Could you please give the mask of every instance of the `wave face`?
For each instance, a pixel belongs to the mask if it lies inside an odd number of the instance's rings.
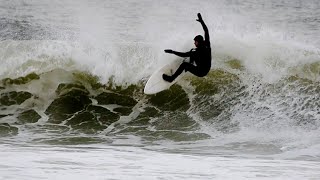
[[[98,77],[83,71],[56,69],[38,74],[33,73],[17,78],[6,78],[2,79],[0,104],[1,102],[1,120],[2,134],[6,136],[18,134],[20,130],[29,127],[53,132],[95,134],[105,133],[109,135],[136,135],[144,138],[157,140],[166,139],[177,141],[189,141],[206,139],[214,137],[218,134],[231,134],[237,132],[255,131],[269,133],[278,133],[282,131],[314,131],[319,130],[319,99],[320,85],[319,81],[303,78],[297,74],[303,74],[307,75],[319,73],[319,63],[310,64],[295,68],[294,72],[300,69],[299,73],[284,77],[272,83],[263,81],[260,75],[255,76],[249,73],[241,64],[240,60],[230,60],[225,63],[225,69],[220,68],[212,69],[208,76],[204,78],[198,78],[190,75],[169,89],[155,95],[143,95],[144,79],[135,84],[129,84],[117,85],[111,77],[108,83],[101,83]]]

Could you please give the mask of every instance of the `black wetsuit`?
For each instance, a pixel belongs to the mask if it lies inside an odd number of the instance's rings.
[[[204,30],[205,34],[205,39],[202,43],[201,41],[198,47],[194,49],[192,49],[188,52],[180,52],[172,51],[171,53],[181,57],[190,57],[190,63],[186,62],[183,62],[172,76],[169,76],[164,74],[163,76],[164,80],[171,82],[181,74],[184,70],[189,72],[199,77],[202,77],[207,75],[210,70],[211,66],[211,51],[209,35],[208,30],[204,22],[200,21]],[[195,62],[195,65],[192,63]]]

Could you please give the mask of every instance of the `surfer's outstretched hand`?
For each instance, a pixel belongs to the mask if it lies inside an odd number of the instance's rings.
[[[197,21],[202,22],[203,22],[202,17],[200,13],[197,14],[198,18]]]
[[[167,53],[173,53],[173,50],[169,49],[165,49],[164,52]]]

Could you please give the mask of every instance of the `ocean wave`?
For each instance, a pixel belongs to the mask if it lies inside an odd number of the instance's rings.
[[[149,139],[169,139],[175,141],[199,140],[209,138],[213,135],[202,130],[204,124],[209,125],[212,132],[231,133],[248,129],[261,131],[274,132],[284,129],[293,129],[314,130],[319,129],[320,124],[319,119],[320,106],[319,102],[320,82],[300,77],[296,74],[282,79],[272,84],[263,81],[257,77],[250,76],[238,60],[232,60],[225,64],[232,70],[220,69],[214,69],[204,78],[188,76],[169,89],[154,95],[143,95],[144,80],[134,84],[127,84],[119,85],[110,78],[108,83],[102,84],[98,77],[84,71],[68,71],[61,69],[57,69],[40,74],[34,73],[14,79],[6,78],[2,80],[0,91],[1,95],[0,102],[0,119],[3,135],[8,136],[19,134],[19,128],[40,126],[48,131],[56,131],[67,133],[77,133],[94,134],[105,133],[109,135],[122,134],[137,135]],[[312,72],[319,73],[314,68]]]

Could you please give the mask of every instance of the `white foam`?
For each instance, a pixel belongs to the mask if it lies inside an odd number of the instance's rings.
[[[3,160],[2,167],[0,166],[1,178],[10,179],[61,179],[65,178],[72,179],[154,179],[209,179],[213,178],[218,179],[254,179],[261,178],[284,179],[304,179],[315,178],[319,176],[320,166],[318,162],[307,161],[273,160],[267,160],[255,158],[217,157],[213,156],[209,157],[193,155],[173,154],[154,151],[148,151],[137,148],[129,147],[106,147],[102,146],[94,147],[82,147],[80,146],[67,148],[53,147],[21,147],[17,149],[13,147],[2,145],[0,155]]]

